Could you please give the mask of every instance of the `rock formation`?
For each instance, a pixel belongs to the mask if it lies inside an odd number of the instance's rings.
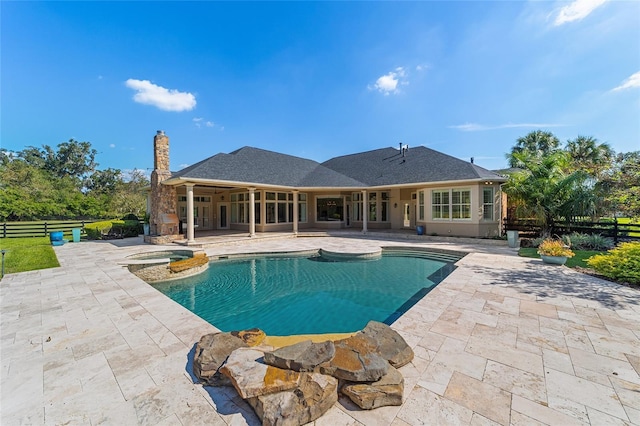
[[[297,426],[311,422],[322,416],[338,400],[338,380],[332,377],[316,373],[301,373],[300,382],[297,389],[255,397],[247,400],[254,409],[259,418],[261,418],[264,426],[276,425],[281,426]]]
[[[347,383],[341,388],[341,392],[348,397],[361,408],[366,409],[372,409],[391,405],[398,406],[402,404],[403,391],[404,387],[404,379],[401,373],[391,365],[388,371],[380,380],[375,382],[363,383]]]
[[[267,364],[281,368],[289,369],[300,372],[313,372],[321,364],[329,361],[334,358],[335,352],[335,347],[333,341],[327,341],[320,343],[314,343],[310,340],[306,340],[292,345],[280,348],[272,352],[266,352],[264,358]]]
[[[202,383],[213,386],[232,385],[228,378],[220,374],[219,370],[232,352],[237,349],[243,347],[248,347],[249,345],[239,338],[228,333],[213,333],[202,336],[196,346],[193,365],[193,373]]]
[[[389,405],[402,405],[404,380],[397,368],[413,360],[413,351],[399,334],[383,323],[371,321],[363,330],[346,339],[314,343],[308,340],[274,350],[270,347],[259,345],[265,340],[265,333],[258,329],[204,335],[197,344],[194,362],[194,374],[206,385],[232,384],[242,398],[246,399],[265,425],[302,425],[315,420],[324,414],[338,399],[338,388],[339,380],[343,381],[341,392],[361,408],[367,410]]]

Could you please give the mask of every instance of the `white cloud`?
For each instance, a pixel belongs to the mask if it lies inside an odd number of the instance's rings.
[[[116,145],[114,144],[110,144],[109,147],[111,148],[115,148]]]
[[[431,66],[427,64],[420,64],[415,67],[416,71],[423,71],[427,70],[431,68]]]
[[[406,73],[403,67],[399,67],[392,71],[378,78],[373,86],[368,86],[368,90],[377,90],[385,95],[394,94],[399,92],[398,85],[407,85],[408,83],[406,80]]]
[[[640,70],[629,77],[620,85],[611,90],[614,91],[619,91],[627,89],[638,88],[640,88]]]
[[[574,0],[573,2],[561,8],[556,17],[554,23],[557,26],[567,23],[584,19],[586,17],[597,8],[609,0]]]
[[[147,80],[127,79],[126,86],[136,91],[136,93],[133,97],[134,101],[140,103],[154,106],[165,111],[188,111],[193,109],[196,105],[196,100],[193,94],[186,92],[180,92],[174,89],[168,89],[154,84]]]
[[[502,129],[515,128],[540,128],[561,127],[565,125],[560,124],[538,123],[510,123],[499,125],[491,126],[474,123],[464,123],[466,124],[449,126],[449,128],[456,129],[462,131],[481,131]]]
[[[200,117],[194,117],[192,120],[196,126],[196,127],[201,128],[203,125],[207,127],[211,128],[215,126],[215,123],[211,121],[204,121],[204,118]]]

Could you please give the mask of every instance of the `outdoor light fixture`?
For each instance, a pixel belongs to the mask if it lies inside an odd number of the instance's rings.
[[[0,251],[2,256],[1,267],[1,274],[0,276],[3,277],[4,275],[4,266],[5,252],[6,254],[7,250],[3,249],[1,250]]]

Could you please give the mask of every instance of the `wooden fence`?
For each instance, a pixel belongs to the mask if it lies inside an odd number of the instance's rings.
[[[0,224],[0,238],[42,237],[44,236],[48,236],[50,232],[57,231],[63,231],[65,234],[72,235],[72,229],[78,228],[82,229],[81,234],[84,234],[84,228],[85,224],[96,222],[92,220],[83,220],[81,221],[54,221],[22,222],[6,222]]]
[[[615,219],[611,221],[587,222],[553,223],[550,228],[551,234],[560,235],[564,235],[576,232],[588,234],[599,234],[606,237],[612,238],[616,244],[620,241],[640,240],[640,223],[621,223]],[[539,237],[541,234],[541,226],[537,224],[534,220],[520,219],[514,219],[506,218],[503,223],[503,231],[514,230],[519,231],[520,235],[526,237]]]

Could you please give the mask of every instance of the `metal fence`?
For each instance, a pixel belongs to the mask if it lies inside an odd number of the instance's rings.
[[[611,220],[594,222],[588,221],[580,221],[565,223],[555,223],[551,224],[550,229],[551,233],[557,235],[564,235],[576,232],[588,234],[599,234],[613,239],[616,244],[620,241],[640,240],[640,223],[621,223],[616,219]],[[541,226],[537,224],[535,220],[506,218],[503,222],[503,231],[512,230],[517,230],[521,236],[528,237],[539,237],[541,234]]]

